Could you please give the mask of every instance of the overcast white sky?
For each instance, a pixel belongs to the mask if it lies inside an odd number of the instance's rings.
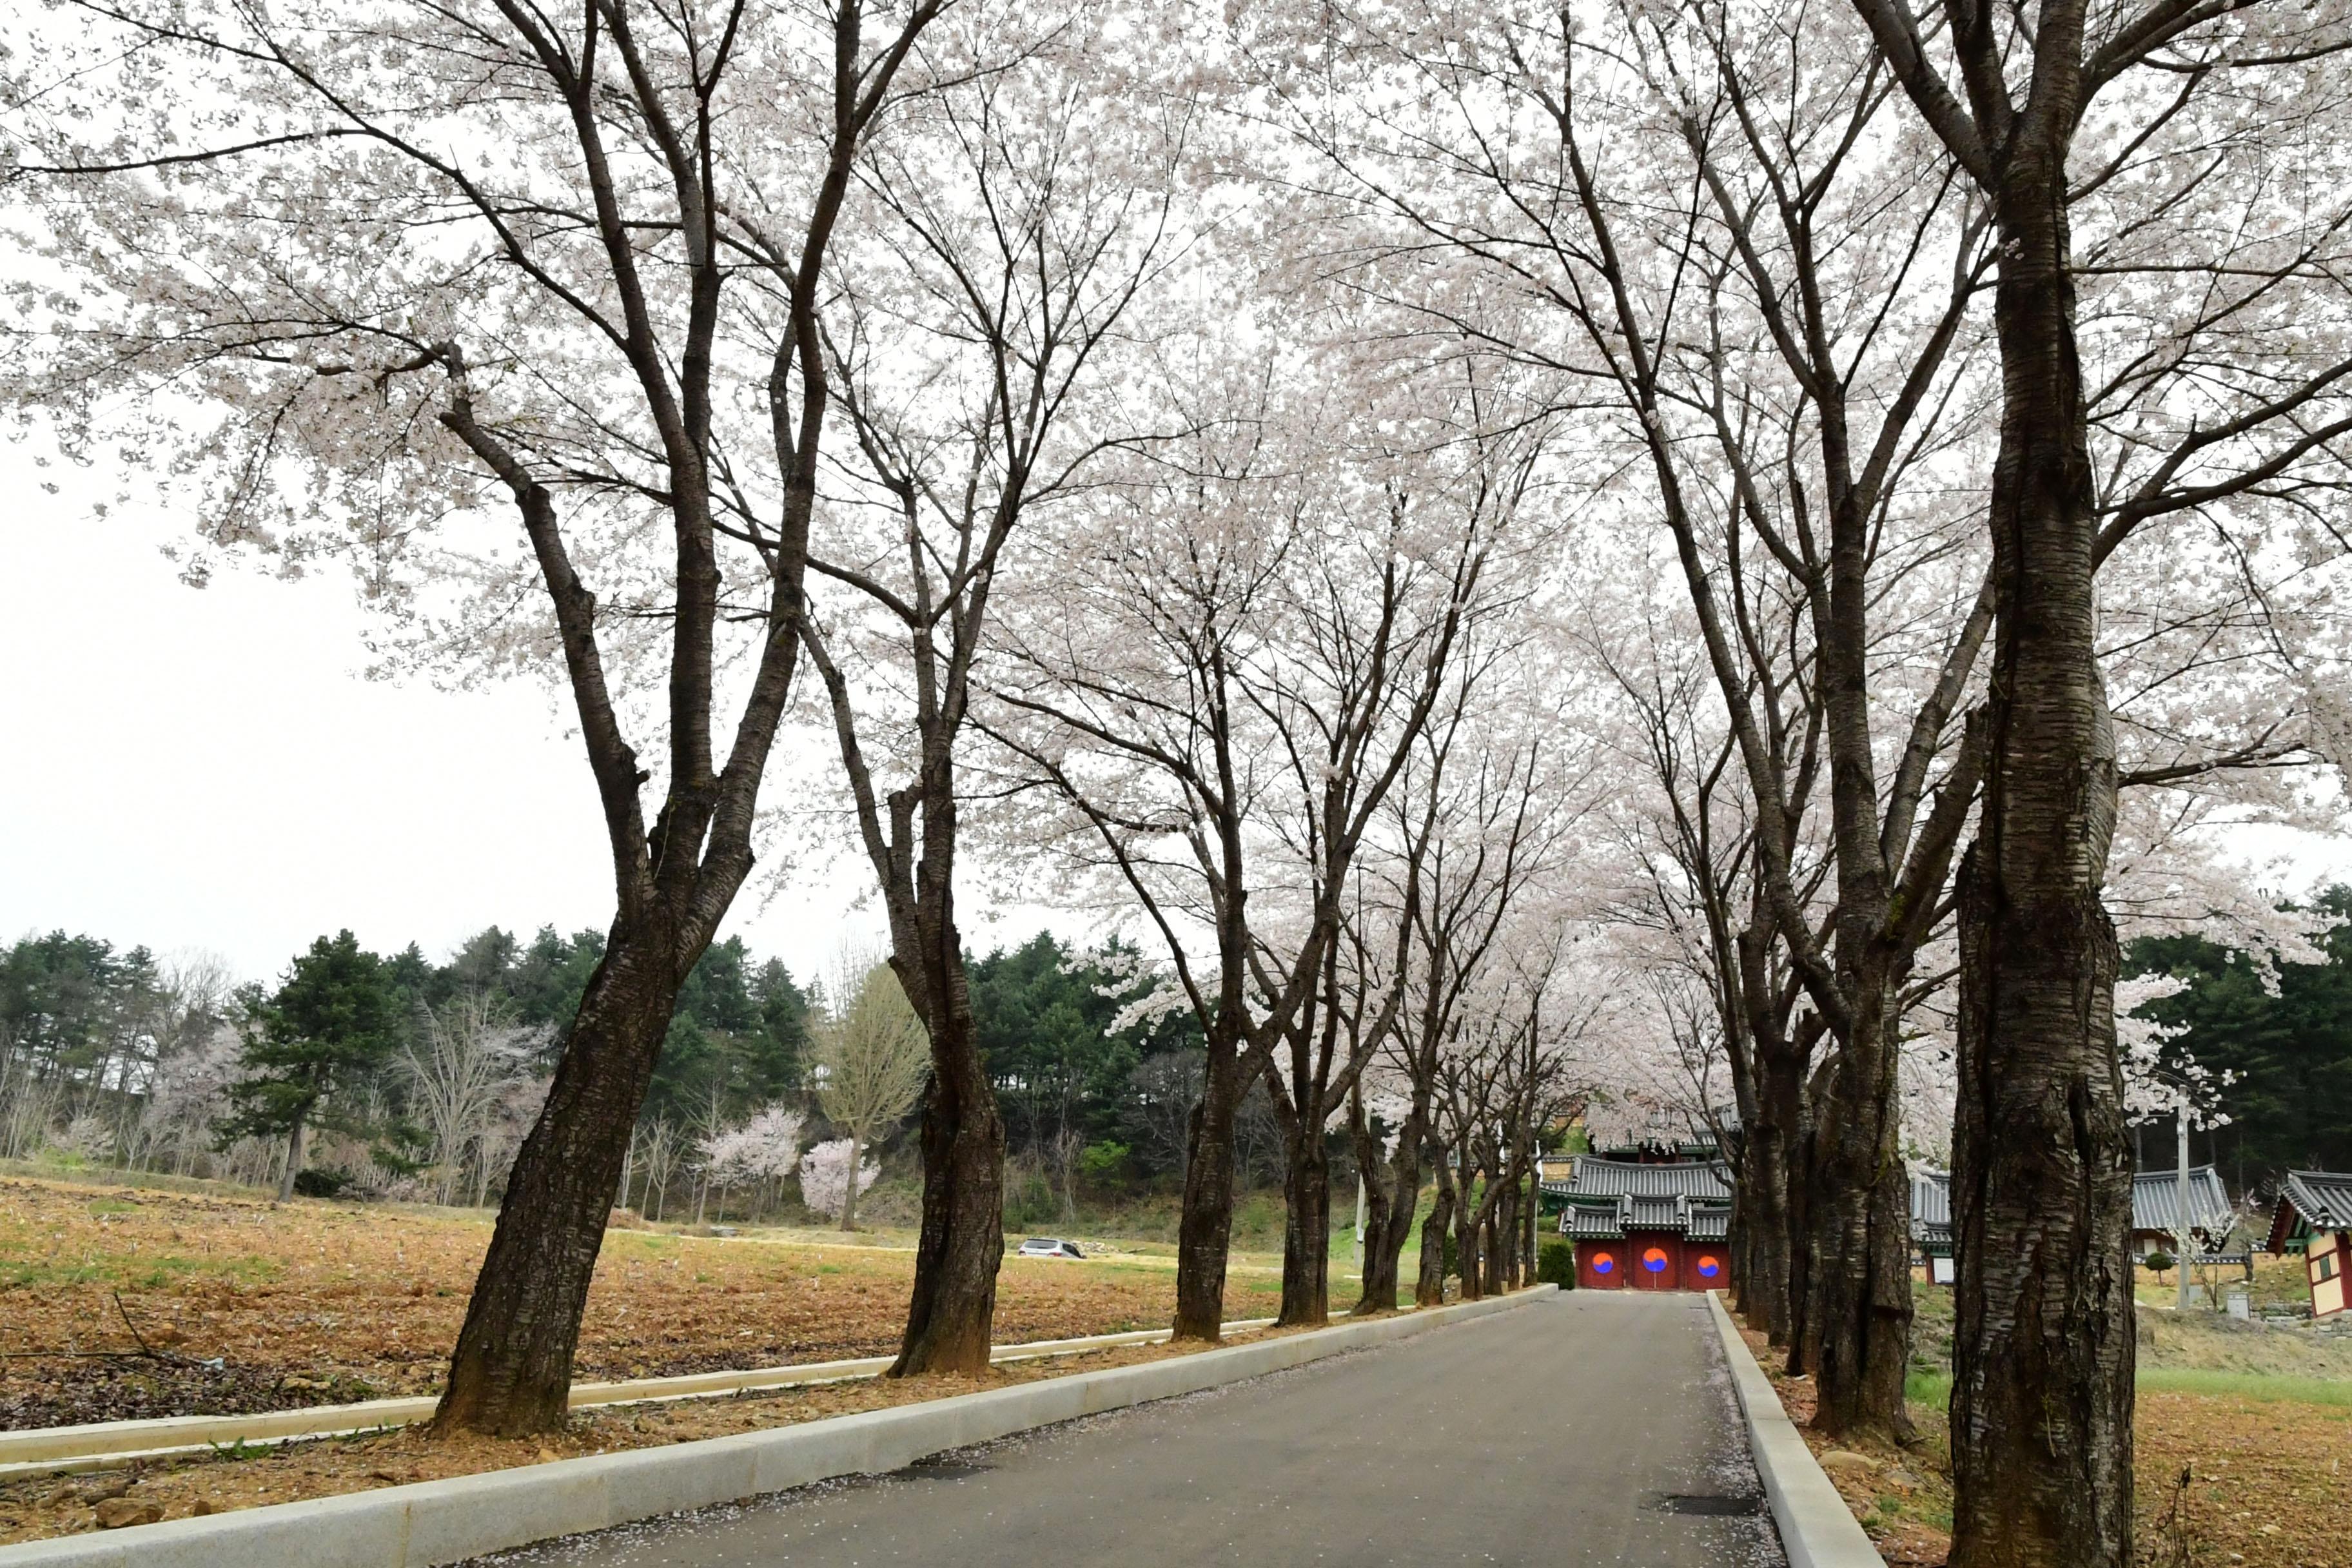
[[[346,925],[379,952],[416,941],[435,957],[494,921],[525,935],[548,921],[568,930],[608,925],[613,903],[603,832],[585,762],[549,691],[516,683],[473,694],[363,680],[362,616],[346,579],[333,569],[291,585],[243,570],[221,571],[202,592],[184,586],[158,549],[174,529],[171,519],[122,513],[100,521],[71,473],[36,469],[21,447],[0,444],[0,942],[58,927],[166,952],[202,948],[225,955],[243,977],[272,976],[314,936]],[[761,910],[748,889],[728,930],[805,977],[827,959],[845,934],[879,931],[870,912],[849,910],[863,864],[842,863],[815,897],[778,897]],[[63,482],[66,494],[43,494],[43,479]],[[1000,933],[973,931],[983,949]]]

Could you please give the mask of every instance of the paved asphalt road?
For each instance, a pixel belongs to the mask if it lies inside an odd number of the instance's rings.
[[[761,1568],[787,1564],[1030,1568],[1074,1563],[1132,1565],[1541,1563],[1549,1568],[1742,1568],[1782,1564],[1703,1298],[1577,1292],[1223,1389],[1098,1416],[927,1461],[890,1476],[815,1486],[749,1506],[728,1507],[502,1555],[496,1563],[614,1568]]]

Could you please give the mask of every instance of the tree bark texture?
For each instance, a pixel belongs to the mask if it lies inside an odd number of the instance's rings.
[[[1414,1299],[1417,1307],[1430,1307],[1444,1304],[1444,1245],[1456,1205],[1456,1194],[1446,1163],[1446,1151],[1437,1150],[1437,1189],[1431,1211],[1421,1226],[1421,1246]]]
[[[432,1424],[436,1436],[464,1430],[511,1437],[562,1428],[566,1419],[573,1359],[583,1310],[607,1221],[611,1198],[690,959],[681,965],[669,931],[616,924],[564,1047],[547,1100],[509,1173],[505,1199],[452,1356],[449,1376]]]
[[[1792,1237],[1795,1212],[1790,1196],[1803,1119],[1804,1058],[1787,1048],[1758,1050],[1758,1114],[1753,1123],[1742,1130],[1740,1202],[1742,1225],[1748,1235],[1747,1277],[1742,1288],[1742,1305],[1750,1327],[1765,1331],[1771,1345],[1786,1349],[1793,1339],[1791,1278],[1797,1257]]]
[[[932,1074],[925,1094],[920,1134],[924,1172],[922,1217],[907,1325],[890,1377],[944,1372],[978,1374],[990,1366],[995,1287],[1003,1258],[1003,1123],[981,1056],[946,868],[953,864],[955,803],[943,784],[926,809],[925,854],[916,871],[912,906],[894,910],[894,971],[917,983],[908,992],[920,1000],[931,1047]]]
[[[1179,1238],[1176,1310],[1172,1325],[1173,1338],[1216,1342],[1221,1339],[1234,1182],[1234,1125],[1242,1092],[1234,1051],[1212,1049],[1208,1055],[1202,1098],[1192,1115]]]
[[[2115,1041],[2116,934],[2100,899],[2116,810],[2116,750],[2095,652],[2095,522],[2084,398],[2075,344],[2063,136],[2028,120],[2006,157],[1995,205],[2002,257],[1994,308],[2005,392],[1991,507],[1996,596],[1994,661],[1988,700],[1992,752],[1979,837],[1962,874],[1958,1102],[1954,1170],[1958,1328],[1951,1415],[1956,1484],[1953,1568],[2120,1568],[2132,1561],[2133,1310],[2127,1252],[2132,1163]]]
[[[1816,1136],[1810,1221],[1809,1272],[1802,1353],[1818,1384],[1814,1427],[1832,1436],[1888,1429],[1901,1441],[1913,1438],[1903,1394],[1910,1351],[1909,1180],[1899,1149],[1897,1055],[1890,1006],[1857,1008]]]
[[[1411,1119],[1400,1131],[1395,1155],[1382,1159],[1379,1140],[1367,1124],[1360,1125],[1355,1138],[1360,1165],[1371,1176],[1360,1298],[1349,1315],[1361,1316],[1395,1310],[1400,1284],[1401,1254],[1412,1236],[1421,1182],[1420,1159],[1421,1129]]]
[[[1319,1326],[1328,1321],[1329,1173],[1328,1153],[1319,1126],[1309,1128],[1300,1124],[1290,1131],[1291,1150],[1285,1174],[1286,1226],[1279,1326]]]

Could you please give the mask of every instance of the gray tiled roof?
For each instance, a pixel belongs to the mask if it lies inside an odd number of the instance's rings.
[[[2175,1234],[2179,1226],[2179,1179],[2178,1171],[2142,1171],[2134,1175],[2132,1229]],[[2211,1165],[2190,1168],[2189,1230],[2216,1243],[2226,1237],[2237,1217],[2221,1176]]]
[[[1543,1189],[1557,1195],[1594,1196],[1624,1194],[1639,1198],[1670,1198],[1685,1196],[1705,1201],[1728,1201],[1731,1195],[1728,1166],[1719,1162],[1685,1162],[1652,1163],[1615,1161],[1586,1155],[1574,1157],[1570,1175],[1564,1181],[1551,1173],[1559,1167],[1547,1162]]]
[[[1730,1211],[1728,1203],[1696,1202],[1687,1196],[1647,1197],[1620,1194],[1571,1195],[1561,1213],[1559,1234],[1577,1239],[1619,1239],[1629,1230],[1680,1232],[1697,1241],[1726,1241]]]
[[[2317,1229],[2352,1228],[2352,1174],[2317,1171],[2288,1172],[2281,1196],[2302,1215],[2305,1223]]]
[[[1946,1247],[1952,1242],[1952,1222],[1949,1173],[1929,1169],[1914,1170],[1911,1179],[1911,1216],[1914,1242]],[[2235,1214],[2220,1174],[2210,1165],[2191,1168],[2189,1231],[2211,1247],[2222,1244],[2234,1224]],[[2132,1229],[2175,1234],[2178,1212],[2178,1172],[2141,1172],[2134,1177]],[[2352,1177],[2336,1178],[2347,1184],[2347,1196],[2352,1196]]]
[[[1928,1171],[1928,1167],[1912,1170],[1912,1240],[1923,1246],[1952,1246],[1952,1173],[1948,1171]]]
[[[1571,1202],[1564,1209],[1560,1216],[1559,1234],[1574,1239],[1616,1239],[1622,1237],[1622,1209],[1618,1202]]]

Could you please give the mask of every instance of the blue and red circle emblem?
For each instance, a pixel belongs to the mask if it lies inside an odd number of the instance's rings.
[[[1595,1255],[1591,1260],[1591,1268],[1597,1275],[1606,1275],[1612,1273],[1615,1266],[1615,1260],[1612,1255],[1604,1252]]]
[[[1702,1277],[1710,1279],[1716,1278],[1720,1271],[1721,1266],[1718,1260],[1712,1255],[1702,1255],[1697,1263],[1697,1270]]]
[[[1643,1254],[1641,1261],[1644,1269],[1653,1274],[1662,1273],[1667,1266],[1668,1260],[1667,1256],[1661,1248],[1651,1247]]]

